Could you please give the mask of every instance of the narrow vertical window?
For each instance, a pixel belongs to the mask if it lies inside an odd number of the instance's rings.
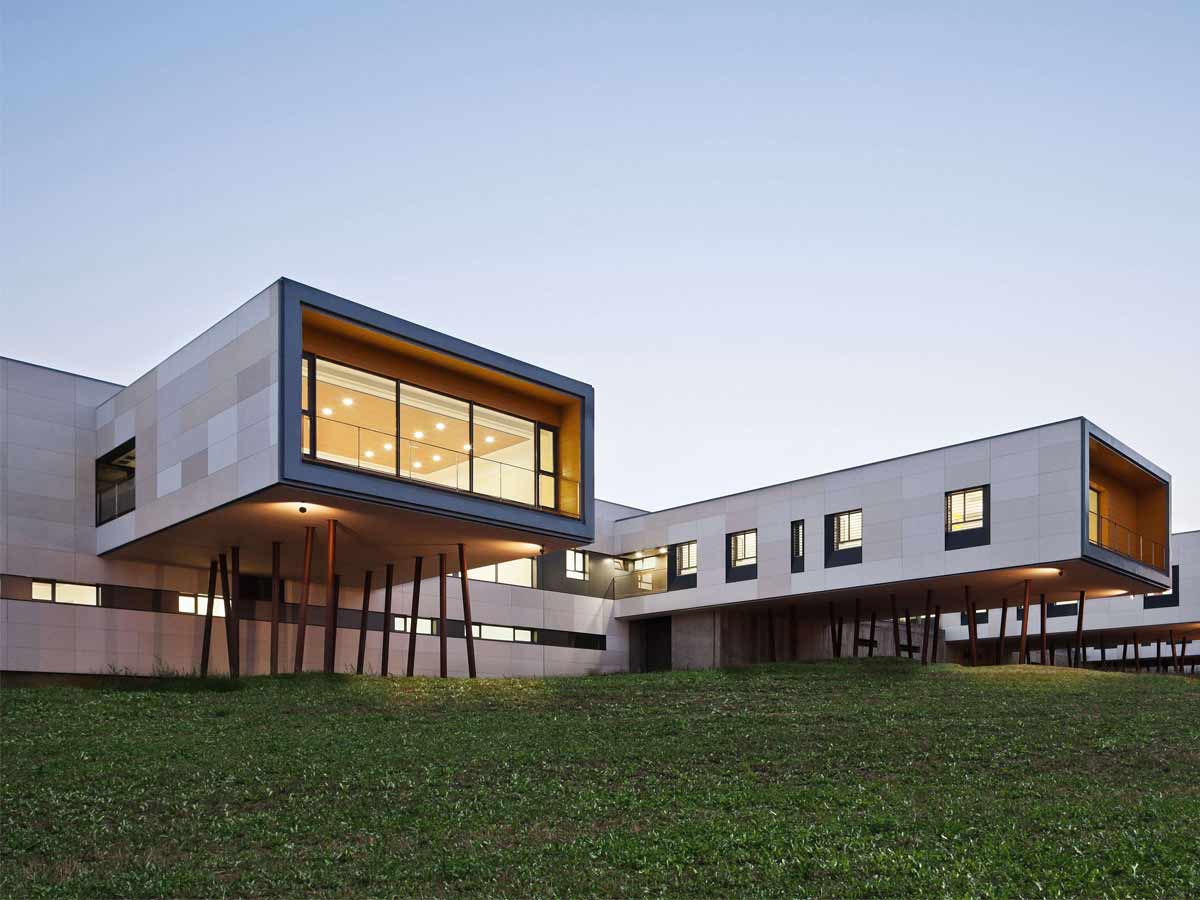
[[[677,575],[683,575],[695,574],[697,570],[697,541],[689,541],[678,545],[676,553],[677,567]]]
[[[804,572],[805,543],[804,520],[796,520],[791,523],[791,537],[790,541],[791,551],[791,572]]]
[[[1101,540],[1101,499],[1100,492],[1097,488],[1089,486],[1089,527],[1089,543],[1099,544]]]
[[[586,580],[587,576],[587,557],[586,553],[577,550],[567,549],[565,556],[566,577],[570,579],[581,580]]]
[[[557,487],[556,483],[557,463],[557,431],[539,424],[538,429],[538,506],[552,510],[557,508]]]

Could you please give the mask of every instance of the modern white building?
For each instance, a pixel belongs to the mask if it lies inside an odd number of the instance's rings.
[[[719,666],[764,660],[895,653],[954,660],[987,657],[993,621],[963,632],[958,615],[1009,603],[1009,628],[1018,607],[1083,598],[1090,620],[1123,628],[1144,610],[1144,595],[1167,592],[1186,599],[1165,620],[1192,609],[1197,561],[1188,535],[1169,546],[1170,476],[1117,438],[1081,417],[652,513],[593,499],[593,389],[588,385],[282,278],[128,387],[0,358],[0,671],[49,673],[286,672],[303,669],[453,675],[536,675]]]

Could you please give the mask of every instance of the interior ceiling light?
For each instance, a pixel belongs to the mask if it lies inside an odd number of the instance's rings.
[[[424,436],[424,432],[419,430],[414,432],[414,438],[421,440]]]
[[[330,417],[333,413],[333,409],[329,407],[322,407],[322,414]]]
[[[413,462],[413,469],[418,469],[422,468],[422,464],[420,461],[417,461]]]
[[[664,547],[660,547],[658,551],[661,555],[661,553],[666,553],[668,548]]]
[[[432,457],[432,461],[435,462],[440,462],[441,460],[441,456],[435,453]]]
[[[463,445],[463,450],[469,452],[471,451],[472,447],[470,443],[467,443]]]
[[[373,458],[375,454],[373,450],[368,450],[363,454],[367,458]]]
[[[435,422],[435,428],[440,431],[445,430],[446,426],[444,422]]]
[[[495,439],[493,435],[489,435],[485,437],[485,443],[489,444],[494,443]]]
[[[347,397],[342,398],[342,404],[348,407],[353,406],[354,402],[353,398]]]
[[[385,443],[384,446],[385,451],[391,451],[393,448],[393,444],[391,443]]]

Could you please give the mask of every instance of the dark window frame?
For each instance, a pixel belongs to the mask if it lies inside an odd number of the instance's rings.
[[[838,550],[836,546],[835,538],[837,517],[858,512],[862,517],[862,525],[863,535],[865,539],[865,516],[861,507],[827,514],[825,518],[825,568],[831,568],[862,563],[863,551],[860,539],[860,546]]]
[[[805,519],[791,521],[790,528],[790,545],[791,573],[799,573],[804,571],[805,547]]]
[[[698,541],[694,539],[668,545],[667,552],[667,591],[693,588],[697,586],[698,566]],[[679,571],[680,560],[678,549],[686,545],[696,545],[696,560],[697,566],[692,571],[685,573]]]
[[[589,575],[589,562],[587,552],[576,548],[567,548],[564,554],[564,577],[571,580],[587,582]],[[577,554],[582,562],[582,568],[574,570],[571,566],[572,554]]]
[[[731,583],[757,579],[758,574],[757,549],[757,528],[750,528],[727,533],[725,543],[725,554],[726,582]],[[755,562],[734,566],[736,539],[740,536],[752,533],[755,535]]]
[[[132,437],[95,459],[95,526],[100,526],[136,510],[136,437]],[[121,481],[105,482],[117,488],[118,493],[113,515],[105,516],[101,506],[100,475],[101,467],[118,470],[127,475]],[[125,484],[129,486],[130,501],[128,507],[122,510],[119,494]],[[130,451],[134,453],[134,466],[117,465],[117,461],[128,455]]]
[[[990,483],[946,491],[943,505],[944,519],[944,550],[948,551],[990,545]],[[955,495],[968,493],[977,490],[982,491],[982,501],[983,509],[981,527],[957,531],[951,531],[951,498]]]
[[[1150,610],[1178,607],[1180,603],[1180,568],[1176,563],[1172,568],[1172,591],[1163,594],[1143,595],[1143,610]]]

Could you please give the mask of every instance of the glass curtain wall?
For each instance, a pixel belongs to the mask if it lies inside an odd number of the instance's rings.
[[[321,460],[547,509],[558,509],[558,431],[519,417],[324,359],[308,357],[302,361],[302,453]]]

